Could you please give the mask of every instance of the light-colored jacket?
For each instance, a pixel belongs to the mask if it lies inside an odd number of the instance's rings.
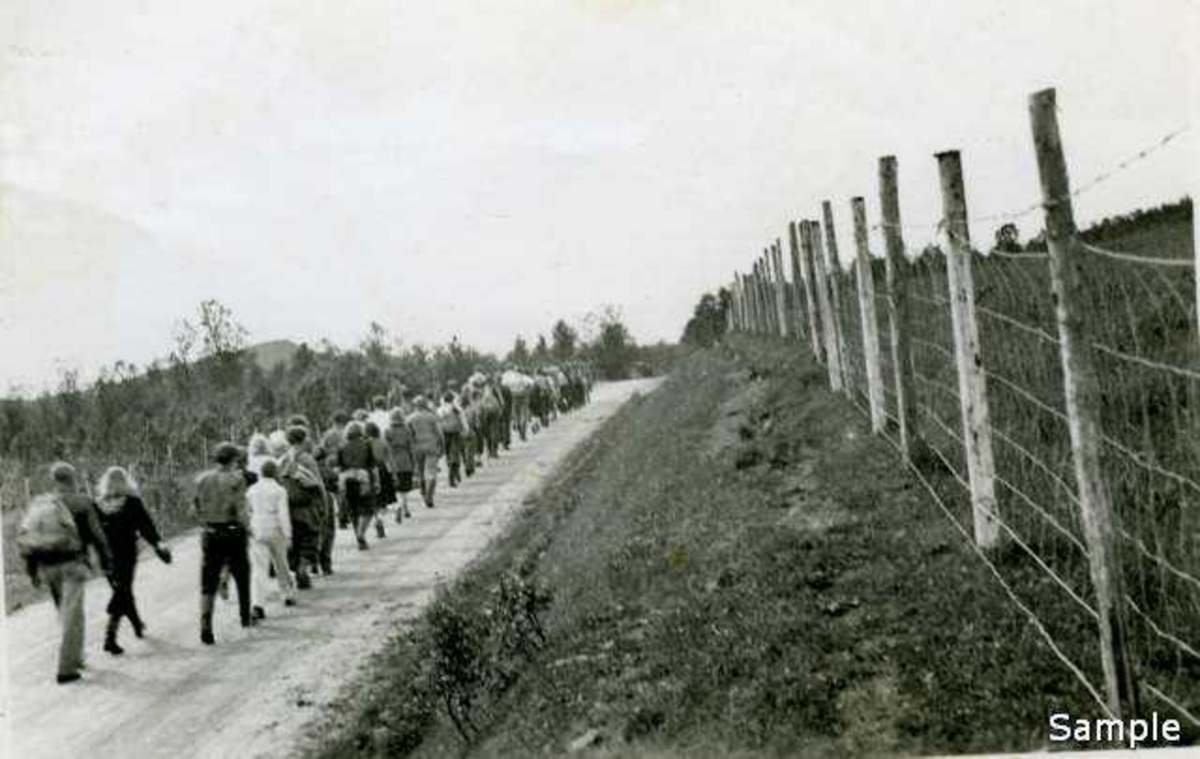
[[[280,538],[290,542],[292,535],[292,529],[286,489],[273,479],[263,478],[249,488],[246,495],[250,509],[250,526],[253,537],[260,540]]]

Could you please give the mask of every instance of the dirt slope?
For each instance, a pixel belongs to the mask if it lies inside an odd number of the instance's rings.
[[[168,567],[149,560],[140,567],[137,595],[150,629],[146,641],[138,641],[125,629],[126,656],[114,660],[100,650],[106,588],[96,581],[87,588],[88,668],[84,682],[63,688],[53,683],[57,636],[52,606],[42,602],[15,613],[7,621],[11,743],[10,755],[24,758],[90,756],[182,757],[289,756],[303,724],[318,717],[323,706],[383,641],[392,625],[418,612],[440,580],[462,568],[499,530],[507,514],[536,488],[560,459],[617,409],[633,392],[653,387],[653,380],[601,385],[591,405],[564,418],[526,444],[519,444],[455,492],[444,486],[437,510],[415,506],[415,518],[364,553],[354,550],[345,532],[339,533],[333,578],[318,581],[296,609],[276,611],[264,624],[246,633],[237,626],[234,600],[218,604],[215,649],[200,646],[197,637],[198,542],[194,534],[174,542],[175,565]]]

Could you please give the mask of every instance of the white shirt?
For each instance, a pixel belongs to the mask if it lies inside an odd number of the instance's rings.
[[[381,435],[387,431],[391,425],[391,416],[389,411],[380,409],[376,409],[368,414],[368,421],[372,422],[377,426],[380,431]]]
[[[287,492],[285,488],[273,479],[262,478],[248,489],[246,495],[250,509],[250,526],[253,537],[257,539],[268,539],[281,537],[285,540],[291,541],[292,532]]]

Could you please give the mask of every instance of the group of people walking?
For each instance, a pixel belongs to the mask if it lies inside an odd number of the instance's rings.
[[[311,588],[314,575],[333,575],[332,551],[338,526],[351,530],[359,550],[368,550],[372,526],[378,540],[386,537],[385,514],[392,507],[397,525],[410,518],[409,497],[415,489],[426,508],[434,509],[441,462],[446,461],[448,486],[455,487],[511,445],[514,432],[521,440],[552,423],[558,414],[588,403],[592,379],[582,364],[524,372],[511,369],[489,375],[477,370],[461,388],[407,397],[374,397],[368,409],[336,413],[323,433],[300,413],[270,433],[255,432],[244,447],[225,441],[214,447],[211,467],[196,477],[192,511],[200,528],[201,554],[199,631],[202,644],[215,645],[213,618],[218,594],[227,597],[230,579],[235,587],[241,626],[250,628],[266,617],[267,604],[274,586],[284,606],[295,606],[298,592]],[[112,589],[103,650],[116,657],[124,652],[117,639],[121,622],[127,618],[139,639],[148,629],[138,610],[133,590],[139,538],[149,544],[162,562],[172,563],[172,553],[164,544],[129,472],[120,467],[107,468],[97,485],[95,498],[85,494],[75,467],[59,461],[51,467],[52,490],[33,499],[21,523],[17,544],[34,586],[45,585],[54,600],[62,627],[57,682],[70,683],[82,677],[84,636],[83,587],[92,572],[93,552]]]

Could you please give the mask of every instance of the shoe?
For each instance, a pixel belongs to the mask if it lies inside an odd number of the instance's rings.
[[[323,576],[330,576],[334,574],[334,569],[330,566],[323,566],[321,569]]]
[[[106,640],[102,649],[106,652],[114,656],[118,656],[124,654],[124,649],[118,645],[115,640]]]
[[[146,629],[146,625],[140,622],[133,625],[133,630],[135,637],[139,639],[143,639]]]
[[[297,588],[301,590],[307,590],[312,587],[311,580],[306,573],[305,575],[299,575],[297,578]]]
[[[78,671],[73,673],[63,674],[58,674],[55,681],[59,684],[66,684],[80,680],[82,676]]]
[[[284,600],[284,605],[287,607],[293,607],[297,605],[295,599],[289,598]]]
[[[357,543],[359,551],[365,551],[369,549],[368,544],[364,538],[358,538]]]
[[[385,529],[382,520],[376,521],[375,525],[377,537],[380,539],[384,539],[386,536]]]
[[[265,611],[262,606],[253,606],[252,609],[252,619],[257,620],[261,620],[266,618]]]
[[[407,506],[405,506],[404,509],[404,514],[405,518],[412,518],[411,512]]]
[[[211,646],[215,644],[215,640],[213,634],[210,630],[202,630],[200,635],[200,639],[202,644]]]
[[[241,628],[250,628],[256,626],[259,621],[253,617],[248,618],[241,619]]]

